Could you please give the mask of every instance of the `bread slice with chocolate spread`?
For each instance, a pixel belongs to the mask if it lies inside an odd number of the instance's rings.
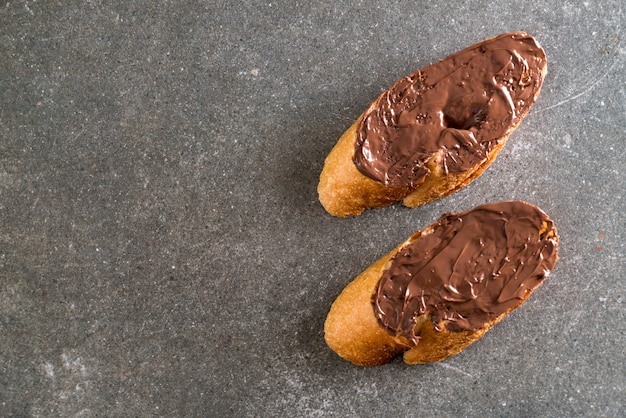
[[[369,366],[385,364],[401,353],[408,365],[440,361],[458,353],[485,334],[489,329],[522,304],[550,273],[558,258],[558,236],[553,221],[539,208],[520,200],[482,205],[464,213],[443,215],[438,221],[419,231],[357,276],[341,293],[332,305],[324,326],[326,343],[340,356],[357,365]]]
[[[342,136],[326,158],[318,186],[319,200],[331,215],[342,217],[357,215],[366,209],[385,206],[400,201],[409,207],[415,207],[446,196],[464,187],[481,174],[495,158],[504,145],[509,136],[527,114],[537,98],[547,71],[546,53],[533,37],[522,32],[512,32],[485,40],[401,79],[380,95]]]

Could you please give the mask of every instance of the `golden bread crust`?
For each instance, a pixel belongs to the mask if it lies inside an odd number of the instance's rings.
[[[342,136],[326,158],[324,166],[317,189],[320,201],[329,214],[339,217],[345,217],[358,215],[364,210],[368,208],[382,207],[387,206],[404,198],[409,194],[409,189],[396,189],[388,187],[383,184],[364,175],[358,170],[353,160],[358,125],[365,114],[365,112]]]
[[[357,365],[368,366],[385,364],[398,355],[410,348],[409,344],[391,335],[378,324],[372,305],[372,298],[385,266],[393,256],[395,250],[373,264],[350,283],[337,298],[331,307],[324,326],[325,338],[327,345],[340,356]]]

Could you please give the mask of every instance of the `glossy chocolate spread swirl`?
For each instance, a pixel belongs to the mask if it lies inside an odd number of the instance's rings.
[[[464,213],[443,215],[433,226],[432,232],[423,235],[415,234],[410,240],[391,260],[381,278],[373,301],[375,314],[381,326],[393,335],[402,335],[415,345],[420,337],[414,331],[417,317],[429,313],[436,330],[440,331],[444,320],[446,331],[475,330],[522,302],[527,293],[539,286],[553,268],[557,258],[557,236],[553,222],[539,208],[524,202],[514,201],[483,205]]]
[[[490,151],[497,145],[499,139],[511,131],[529,111],[542,84],[542,70],[546,64],[545,52],[532,36],[522,33],[507,33],[474,45],[401,79],[375,101],[373,108],[358,125],[354,161],[357,167],[363,174],[394,188],[414,188],[423,182],[430,170],[424,165],[437,151],[443,150],[442,166],[445,173],[458,173],[463,172],[486,160]]]

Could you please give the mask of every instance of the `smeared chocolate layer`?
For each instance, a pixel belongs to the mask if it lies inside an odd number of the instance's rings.
[[[398,81],[376,100],[374,109],[362,119],[358,128],[354,161],[357,167],[363,174],[394,188],[414,188],[423,182],[429,171],[425,164],[437,151],[443,150],[443,171],[454,173],[463,172],[486,160],[488,154],[497,144],[497,140],[514,128],[531,108],[542,85],[542,70],[546,64],[545,52],[532,36],[518,32],[504,34],[471,46]]]
[[[483,205],[464,213],[443,215],[433,226],[432,231],[423,235],[416,234],[392,259],[380,280],[374,300],[374,310],[381,326],[394,335],[402,335],[414,344],[418,344],[419,338],[414,331],[417,316],[429,314],[437,331],[443,326],[449,331],[475,330],[522,302],[527,294],[539,286],[553,268],[558,258],[557,249],[558,240],[553,222],[539,208],[524,202],[515,201]]]

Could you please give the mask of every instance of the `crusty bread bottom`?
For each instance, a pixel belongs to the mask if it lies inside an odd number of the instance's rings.
[[[402,200],[404,205],[412,208],[449,195],[463,188],[477,177],[489,166],[503,146],[508,138],[508,134],[499,139],[496,145],[488,155],[485,161],[460,174],[447,174],[443,171],[441,161],[443,150],[435,154],[427,161],[426,165],[430,172],[419,186],[413,190],[406,188],[392,188],[366,176],[359,171],[353,161],[357,136],[357,129],[361,120],[372,110],[370,106],[340,138],[325,160],[318,187],[319,200],[326,210],[332,215],[340,217],[356,216],[368,208],[383,207]]]
[[[353,160],[357,135],[357,127],[366,112],[358,118],[356,122],[344,133],[326,158],[318,186],[319,201],[332,216],[344,217],[358,215],[365,209],[386,206],[403,199],[411,192],[407,189],[389,188],[382,183],[363,175],[357,168]]]
[[[332,305],[327,317],[324,328],[326,342],[330,348],[343,358],[357,365],[372,366],[386,364],[399,354],[404,353],[403,358],[407,364],[421,364],[440,361],[457,354],[482,336],[492,327],[518,306],[529,296],[530,292],[515,306],[475,331],[452,332],[445,329],[445,323],[439,324],[441,331],[436,331],[429,315],[419,317],[414,334],[421,336],[419,343],[414,347],[403,337],[394,337],[380,326],[375,316],[372,303],[378,283],[387,265],[395,254],[405,245],[416,240],[420,235],[430,233],[431,229],[427,228],[420,233],[416,233],[412,237],[378,260],[357,277],[345,288]]]

